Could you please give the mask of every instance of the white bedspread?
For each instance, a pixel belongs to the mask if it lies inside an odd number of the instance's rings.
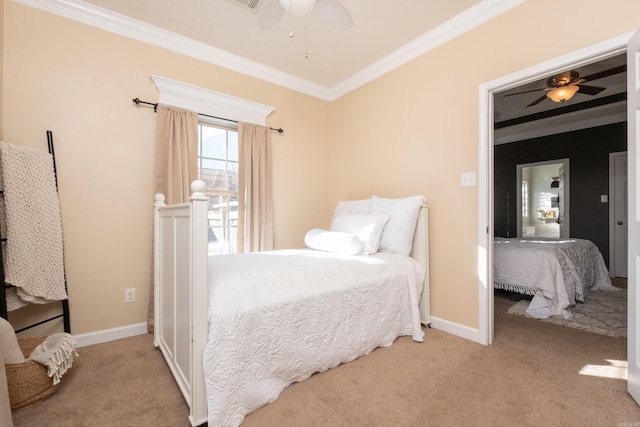
[[[204,365],[208,404],[208,427],[238,426],[250,412],[274,400],[288,385],[366,354],[377,348],[391,345],[398,336],[409,335],[416,341],[422,341],[424,335],[420,323],[418,306],[425,271],[414,259],[383,252],[367,256],[344,256],[312,250],[288,250],[209,257],[209,263],[209,328],[208,341],[204,354]]]
[[[538,239],[534,238],[506,239],[495,238],[494,243],[494,287],[535,296],[527,312],[532,316],[541,318],[553,315],[561,315],[567,318],[571,317],[570,306],[575,305],[577,300],[583,302],[586,295],[592,290],[604,290],[613,288],[601,253],[593,242],[583,239]]]

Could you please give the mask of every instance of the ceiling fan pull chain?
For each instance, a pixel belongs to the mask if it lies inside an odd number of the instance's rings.
[[[308,15],[309,14],[305,15],[305,59],[308,59],[309,56],[308,51]]]
[[[290,29],[289,38],[293,38],[294,37],[293,26],[293,13],[290,13]],[[290,0],[290,10],[293,11],[293,0]]]

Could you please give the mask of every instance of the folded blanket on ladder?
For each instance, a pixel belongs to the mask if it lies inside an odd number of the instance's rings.
[[[43,304],[60,300],[67,299],[65,284],[61,217],[52,155],[44,151],[29,147],[0,142],[0,186],[4,192],[4,222],[7,240],[5,246],[5,282],[16,287],[7,290],[7,309],[11,311],[31,303]]]

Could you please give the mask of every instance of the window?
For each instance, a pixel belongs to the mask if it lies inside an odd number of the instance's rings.
[[[199,178],[207,184],[207,194],[210,198],[208,204],[208,236],[209,254],[224,254],[236,252],[238,221],[238,139],[237,128],[219,126],[207,123],[198,123],[198,164]]]

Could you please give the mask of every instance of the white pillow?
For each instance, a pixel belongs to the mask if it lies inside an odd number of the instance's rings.
[[[0,316],[0,344],[4,358],[4,365],[8,364],[23,363],[25,360],[24,355],[20,348],[13,328],[9,322]]]
[[[361,240],[363,245],[362,254],[375,254],[378,250],[385,225],[389,219],[389,215],[381,214],[354,214],[347,212],[341,212],[335,219],[329,230],[348,233],[356,235]]]
[[[343,255],[356,255],[361,253],[363,248],[362,242],[356,235],[349,233],[333,231],[329,231],[320,229],[312,229],[307,232],[304,240],[307,247],[311,249],[335,253]]]
[[[409,256],[411,252],[414,234],[420,209],[424,202],[423,196],[414,196],[405,198],[393,199],[381,198],[373,196],[371,201],[370,212],[372,213],[389,215],[390,219],[384,229],[380,244],[380,249],[386,251]]]
[[[369,213],[371,198],[367,199],[358,200],[350,201],[338,201],[334,213],[332,221],[332,225],[339,214],[346,212],[354,214],[364,214]]]

